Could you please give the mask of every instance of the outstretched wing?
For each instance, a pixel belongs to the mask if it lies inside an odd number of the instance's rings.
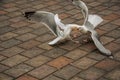
[[[51,31],[54,35],[58,36],[57,32],[58,34],[57,30],[57,26],[54,18],[56,16],[52,13],[43,11],[36,11],[34,15],[32,16],[31,16],[33,20],[40,22],[41,22],[47,26]]]
[[[73,0],[73,4],[79,8],[80,8],[85,19],[84,24],[87,22],[88,18],[88,9],[86,5],[83,1],[79,0]]]
[[[100,16],[96,15],[89,15],[88,20],[93,26],[94,28],[102,22],[103,20]]]
[[[94,43],[96,46],[100,51],[101,52],[106,55],[111,56],[111,52],[102,45],[102,44],[98,39],[98,35],[96,31],[91,31],[91,36],[94,42]]]

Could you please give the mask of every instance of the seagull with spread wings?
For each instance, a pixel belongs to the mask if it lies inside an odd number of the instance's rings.
[[[54,14],[50,12],[42,11],[35,11],[25,12],[24,15],[28,20],[36,21],[37,22],[41,22],[46,25],[49,30],[56,36],[58,37],[56,38],[52,41],[47,44],[52,45],[53,45],[60,41],[68,38],[75,42],[78,42],[73,40],[72,39],[70,36],[70,32],[75,28],[79,29],[79,31],[85,34],[89,32],[91,33],[91,36],[94,43],[99,50],[99,51],[108,56],[110,56],[110,58],[114,58],[113,57],[110,50],[106,49],[99,40],[99,37],[96,31],[95,30],[96,26],[100,24],[103,20],[100,16],[96,15],[89,15],[87,6],[86,5],[83,1],[79,0],[72,0],[73,4],[79,8],[80,8],[85,19],[83,25],[71,24],[64,24],[62,23],[60,17],[59,19],[58,14]]]
[[[99,16],[97,15],[89,15],[87,6],[86,5],[83,1],[79,0],[72,0],[73,4],[79,8],[80,8],[85,19],[84,22],[85,23],[81,26],[79,27],[82,28],[83,31],[81,31],[85,33],[90,32],[91,34],[91,36],[94,43],[99,50],[99,51],[108,56],[111,58],[113,58],[113,57],[110,50],[106,49],[99,40],[99,38],[98,34],[95,30],[95,29],[97,26],[98,25],[104,20]]]

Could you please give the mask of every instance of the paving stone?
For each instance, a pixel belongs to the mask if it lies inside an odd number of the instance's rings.
[[[80,46],[82,44],[76,44],[71,41],[67,41],[69,42],[65,42],[62,44],[60,44],[60,48],[62,48],[68,50],[72,50]]]
[[[102,26],[98,27],[101,29],[106,31],[110,31],[115,29],[119,26],[109,23],[107,24],[106,24]]]
[[[55,71],[56,71],[56,69],[52,67],[45,65],[42,66],[35,69],[28,73],[31,75],[35,77],[40,79],[44,78]]]
[[[46,34],[44,35],[43,35],[39,37],[36,38],[36,40],[41,42],[45,42],[49,40],[51,40],[55,38],[53,34]]]
[[[71,79],[69,80],[85,80],[81,78],[74,76],[76,77],[74,77]]]
[[[51,60],[51,58],[44,56],[40,55],[38,56],[37,56],[25,62],[26,63],[32,66],[37,67],[45,63],[46,63]]]
[[[45,27],[46,28],[40,28],[36,30],[35,30],[31,33],[37,34],[35,35],[40,35],[44,34],[49,31],[49,29]]]
[[[18,54],[24,51],[24,50],[18,47],[14,47],[10,48],[0,52],[0,54],[4,55],[5,56],[10,57],[14,55]]]
[[[120,51],[118,52],[114,55],[115,59],[119,60],[120,62]]]
[[[24,75],[20,77],[15,80],[39,80],[35,78],[28,75]]]
[[[101,5],[100,4],[102,3],[97,2],[93,2],[87,5],[94,7]]]
[[[120,63],[113,60],[107,59],[104,60],[96,64],[95,67],[108,71],[109,71],[117,67]]]
[[[40,9],[46,7],[46,5],[42,4],[41,5],[37,5],[33,6],[33,8],[38,9]]]
[[[53,58],[56,58],[66,53],[66,50],[64,50],[59,48],[55,48],[47,52],[43,53],[43,55]]]
[[[78,60],[73,63],[72,64],[72,65],[77,67],[81,69],[86,69],[90,67],[96,63],[97,63],[97,61],[89,58],[83,57],[85,58],[82,58]]]
[[[5,58],[6,60],[6,57],[1,55],[0,56],[0,61],[4,60]]]
[[[28,23],[26,22],[20,21],[22,22],[17,22],[13,24],[9,25],[12,27],[17,28],[23,27],[28,25]]]
[[[0,45],[1,46],[5,48],[9,48],[21,43],[21,41],[14,39],[9,39],[9,40],[2,42]]]
[[[70,58],[76,60],[86,55],[87,53],[88,52],[78,49],[76,49],[66,54],[65,56]]]
[[[34,40],[30,40],[30,41],[25,42],[19,45],[21,47],[25,49],[30,49],[40,44],[40,42]]]
[[[23,74],[33,69],[33,67],[23,64],[19,64],[21,65],[18,65],[14,67],[13,67],[10,69],[5,71],[5,73],[9,75],[14,77],[18,77]]]
[[[32,49],[24,51],[25,52],[19,53],[27,57],[32,58],[39,55],[45,51],[42,49],[36,48],[32,48]]]
[[[20,36],[19,36],[15,38],[22,41],[26,41],[32,39],[36,37],[36,35],[29,33],[25,33],[27,34],[24,34]]]
[[[7,13],[6,11],[0,10],[0,15],[3,15]]]
[[[11,32],[7,32],[9,33],[6,33],[0,36],[0,40],[2,40],[2,41],[10,39],[19,35],[16,34]]]
[[[62,79],[52,75],[49,76],[42,80],[64,80]]]
[[[76,68],[72,66],[69,66],[69,65],[65,67],[58,71],[54,73],[55,75],[62,78],[66,80],[70,80],[71,76],[72,77],[81,71],[81,70]]]
[[[48,65],[52,66],[58,69],[59,69],[71,63],[72,61],[72,60],[65,57],[59,57],[49,62]]]
[[[103,44],[104,45],[114,40],[115,39],[110,37],[104,36],[103,35],[100,39]]]
[[[13,78],[7,75],[0,73],[0,79],[3,80],[13,80]]]
[[[20,55],[17,55],[13,56],[9,58],[8,58],[5,60],[1,62],[1,63],[6,65],[12,67],[20,63],[22,63],[22,62],[27,60],[28,58],[25,57]]]
[[[104,59],[106,57],[103,55],[98,51],[94,51],[94,52],[89,53],[89,55],[87,55],[87,57],[100,61]]]
[[[13,30],[15,29],[9,26],[7,26],[5,27],[0,28],[0,35]]]
[[[98,80],[98,78],[99,78],[106,73],[102,70],[92,67],[93,68],[90,68],[84,71],[79,74],[79,77],[83,78],[87,80]]]
[[[119,24],[120,20],[120,19],[118,19],[112,22],[112,23],[117,25],[120,26],[120,22]]]
[[[7,3],[3,5],[3,7],[8,8],[13,7],[17,4],[11,3]]]
[[[3,9],[8,12],[12,12],[18,10],[20,8],[14,7],[10,8]]]
[[[19,16],[17,17],[11,18],[9,21],[16,23],[17,22],[24,20],[24,17]]]
[[[119,38],[120,36],[120,35],[117,34],[120,34],[120,30],[114,30],[109,33],[105,35],[108,36],[115,38]]]
[[[95,51],[93,50],[97,49],[95,45],[93,44],[95,43],[88,43],[80,47],[80,49],[90,52]]]
[[[0,21],[0,28],[4,30],[0,30],[2,31],[6,30],[8,28],[8,31],[10,28],[10,31],[14,29],[10,27],[6,27],[7,26],[11,23],[10,22],[5,20],[6,21]],[[3,26],[4,28],[2,28]],[[4,29],[5,27],[6,29]]]
[[[7,14],[8,16],[13,18],[14,17],[20,16],[21,14],[21,12],[15,11],[17,12],[12,12]]]
[[[10,68],[4,65],[0,64],[0,72],[2,72],[8,69]]]
[[[119,15],[112,13],[108,15],[103,17],[104,19],[109,20],[111,21],[119,18]]]
[[[36,30],[41,28],[45,28],[46,26],[41,23],[34,23],[28,26],[31,28],[36,29]]]
[[[120,38],[118,38],[118,39],[113,42],[120,43]]]
[[[9,18],[10,17],[6,16],[2,15],[4,16],[0,16],[0,21],[3,21]]]
[[[118,69],[120,68],[116,69],[107,74],[105,77],[111,80],[119,80],[120,78],[120,69]]]
[[[112,51],[113,52],[115,52],[119,50],[120,49],[120,45],[115,43],[108,43],[110,44],[106,45],[106,48]]]
[[[14,33],[21,34],[27,33],[32,31],[34,29],[32,29],[28,27],[24,27],[17,29],[13,31]]]
[[[55,47],[50,46],[48,43],[48,42],[41,44],[37,47],[39,47],[46,50],[50,50],[54,48]]]

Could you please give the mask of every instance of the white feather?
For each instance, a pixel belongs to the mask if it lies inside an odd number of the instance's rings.
[[[103,20],[100,16],[96,15],[89,15],[88,20],[94,27],[94,28],[102,22]]]
[[[65,27],[65,26],[61,21],[61,20],[58,16],[58,14],[56,14],[54,18],[57,25],[58,26],[62,29],[66,28]]]

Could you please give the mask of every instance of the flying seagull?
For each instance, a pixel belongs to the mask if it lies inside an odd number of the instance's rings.
[[[72,39],[70,36],[70,32],[75,28],[79,29],[80,26],[76,24],[64,24],[62,23],[60,18],[59,18],[58,14],[54,14],[50,12],[42,11],[32,11],[23,13],[24,14],[24,18],[25,17],[29,20],[43,23],[56,37],[57,35],[57,38],[56,38],[52,41],[47,44],[52,45],[53,45],[62,40],[69,39],[73,41],[74,42],[78,42],[73,40]]]
[[[98,25],[104,20],[99,16],[97,15],[89,15],[87,6],[86,5],[83,1],[79,0],[72,0],[73,4],[79,8],[81,9],[83,16],[84,14],[85,21],[84,19],[84,24],[81,26],[79,27],[82,28],[83,31],[81,31],[85,33],[90,32],[91,33],[91,37],[92,37],[94,43],[101,53],[102,53],[110,57],[110,58],[114,58],[113,57],[110,50],[106,49],[99,40],[99,37],[96,31],[95,30],[95,29],[97,26]]]

